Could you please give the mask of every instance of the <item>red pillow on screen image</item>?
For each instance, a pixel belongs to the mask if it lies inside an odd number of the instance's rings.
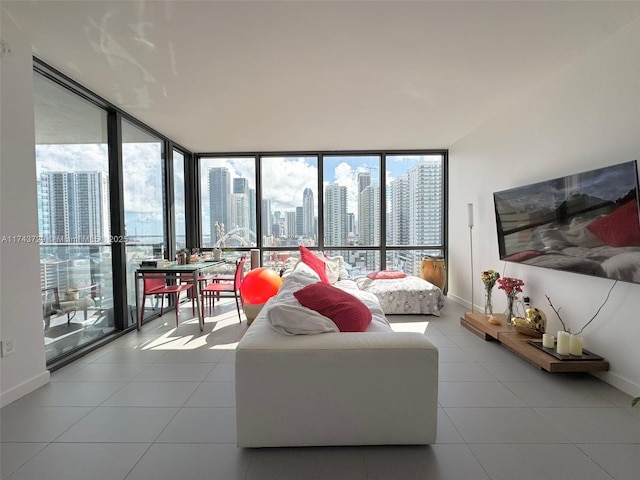
[[[631,246],[636,246],[640,245],[640,226],[637,207],[635,199],[626,203],[609,214],[590,223],[587,228],[605,243],[610,246],[616,247]]]
[[[328,284],[329,282],[328,278],[326,274],[326,266],[325,262],[314,255],[310,250],[303,246],[299,246],[299,249],[301,260],[304,263],[317,273],[321,281]]]
[[[293,293],[300,304],[321,314],[331,319],[337,326],[341,332],[364,332],[372,320],[372,314],[367,306],[354,296],[338,288],[332,286],[326,283],[319,282],[306,286]]]

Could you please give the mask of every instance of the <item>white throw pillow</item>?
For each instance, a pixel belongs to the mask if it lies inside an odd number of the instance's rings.
[[[337,325],[330,319],[316,312],[301,305],[293,294],[305,286],[319,282],[319,276],[309,267],[301,261],[296,267],[284,280],[276,296],[271,299],[265,306],[265,315],[267,320],[273,328],[281,334],[290,335],[303,335],[333,332],[339,332]]]
[[[342,256],[338,256],[330,257],[326,256],[321,252],[315,252],[316,257],[320,259],[325,263],[326,267],[326,274],[330,284],[332,285],[341,280],[348,279],[349,275],[344,265],[344,261]]]

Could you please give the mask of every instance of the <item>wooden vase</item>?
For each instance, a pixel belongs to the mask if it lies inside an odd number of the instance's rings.
[[[443,258],[433,257],[425,257],[422,261],[421,276],[424,280],[428,281],[442,290],[444,290],[446,282],[446,270],[445,261]]]

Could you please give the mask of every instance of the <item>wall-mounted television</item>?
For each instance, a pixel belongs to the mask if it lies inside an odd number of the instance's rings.
[[[638,203],[638,173],[636,160],[493,193],[494,201],[500,258],[507,261],[636,283],[640,283],[640,217]]]

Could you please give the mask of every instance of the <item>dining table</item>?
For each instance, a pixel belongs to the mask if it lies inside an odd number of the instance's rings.
[[[199,278],[203,273],[214,269],[225,263],[224,259],[215,260],[213,259],[205,259],[185,264],[180,264],[176,262],[160,261],[155,265],[149,265],[141,264],[135,271],[135,297],[136,307],[137,329],[139,331],[142,325],[142,320],[140,317],[140,281],[144,282],[145,275],[153,275],[164,274],[168,282],[189,282],[193,284],[193,294],[195,297],[196,309],[201,332],[204,328],[204,312],[201,303],[201,292]],[[178,308],[178,304],[174,307]]]

